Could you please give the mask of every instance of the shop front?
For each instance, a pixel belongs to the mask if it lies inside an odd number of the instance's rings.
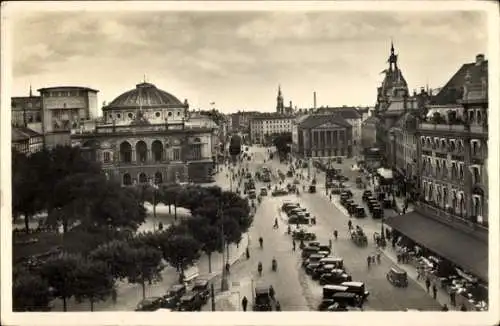
[[[429,280],[433,284],[445,290],[450,296],[450,300],[455,302],[455,306],[468,311],[483,311],[488,309],[488,243],[469,234],[414,211],[407,214],[388,217],[384,221],[387,227],[392,228],[391,244],[398,253],[398,261],[413,265],[422,277]]]

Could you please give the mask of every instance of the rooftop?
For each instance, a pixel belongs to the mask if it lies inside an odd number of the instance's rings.
[[[42,88],[38,89],[39,92],[51,91],[56,90],[85,90],[98,93],[100,91],[90,88],[86,87],[74,86],[54,86],[56,87],[52,87]]]
[[[135,88],[122,94],[117,97],[103,109],[107,109],[127,107],[130,108],[164,106],[184,107],[187,106],[187,100],[183,103],[173,95],[156,87],[154,84],[143,82],[144,83],[137,84]]]
[[[307,116],[299,122],[300,128],[310,129],[322,124],[330,122],[344,127],[352,127],[343,117],[337,114],[325,115],[327,114],[313,114]]]
[[[316,109],[317,114],[318,113],[337,113],[341,115],[344,119],[360,119],[362,116],[361,112],[355,107],[346,106],[340,107],[330,107],[326,106],[328,107],[321,107]]]

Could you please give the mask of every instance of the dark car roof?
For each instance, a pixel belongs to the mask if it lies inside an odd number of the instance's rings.
[[[341,297],[356,297],[357,295],[357,294],[350,292],[339,292],[335,293],[332,297],[332,298]]]
[[[269,286],[263,285],[257,285],[255,288],[256,295],[258,293],[268,293],[269,291]]]

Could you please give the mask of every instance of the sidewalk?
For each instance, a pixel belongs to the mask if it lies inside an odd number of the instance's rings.
[[[382,249],[382,251],[386,257],[393,261],[393,263],[406,272],[409,278],[413,280],[425,290],[426,290],[425,279],[417,280],[417,272],[415,267],[409,264],[405,264],[397,263],[397,253],[395,249],[393,249],[391,245],[387,245],[385,249]],[[445,290],[438,286],[437,287],[437,293],[436,300],[442,307],[445,303],[447,305],[450,311],[456,310],[457,312],[459,309],[459,307],[455,307],[451,304],[449,294]],[[428,295],[432,297],[432,291],[430,288]],[[432,282],[431,285],[432,288]]]

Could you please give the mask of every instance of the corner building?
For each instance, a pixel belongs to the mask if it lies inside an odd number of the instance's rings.
[[[119,181],[124,186],[149,183],[157,184],[179,182],[207,182],[213,168],[212,147],[214,128],[190,122],[188,112],[189,106],[187,100],[183,102],[171,94],[159,89],[153,84],[145,82],[137,85],[135,89],[123,93],[102,109],[104,115],[102,119],[87,122],[72,130],[71,138],[73,145],[80,146],[87,151],[91,159],[101,162],[104,170],[109,178]]]

